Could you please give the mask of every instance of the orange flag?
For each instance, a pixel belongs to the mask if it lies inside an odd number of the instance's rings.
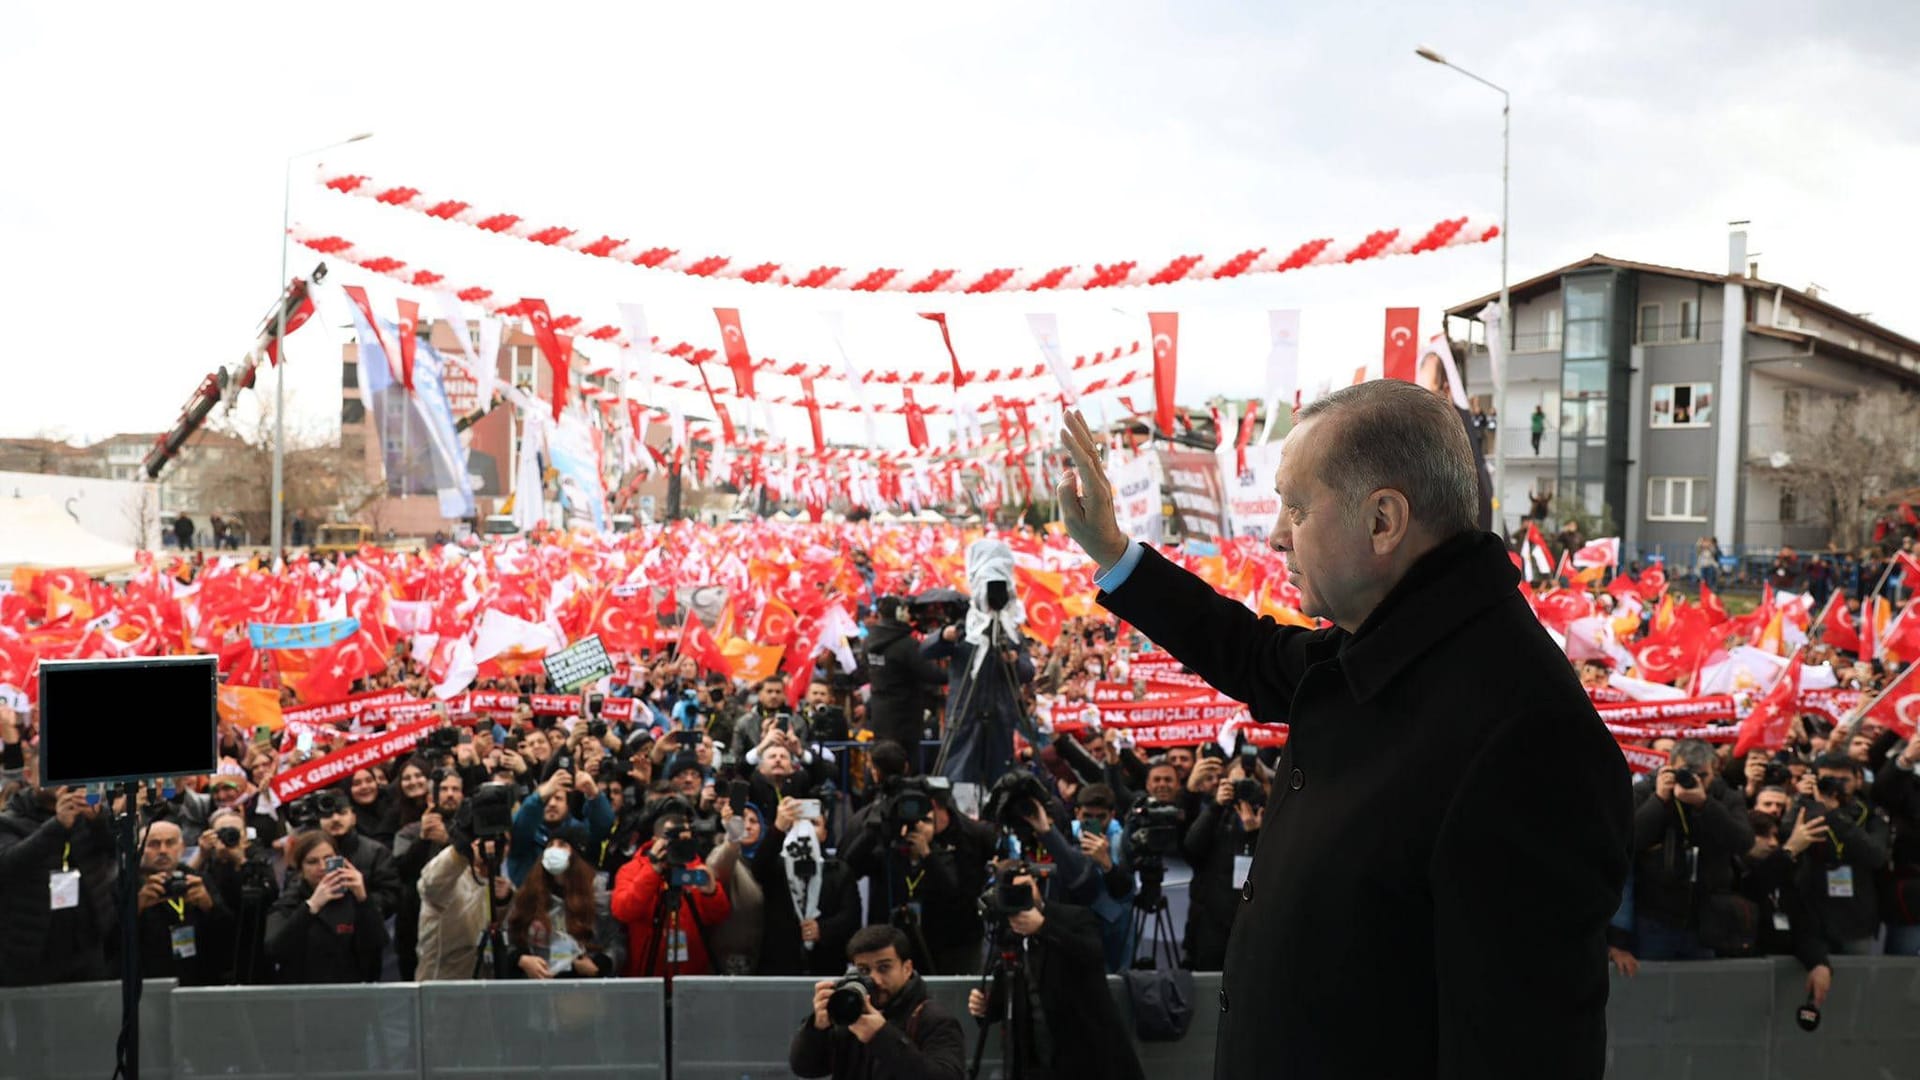
[[[217,711],[221,721],[243,728],[265,728],[278,732],[284,725],[278,691],[270,689],[235,685],[221,685],[217,697]]]

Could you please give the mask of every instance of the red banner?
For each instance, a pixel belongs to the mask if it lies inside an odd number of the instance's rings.
[[[1595,703],[1595,709],[1603,720],[1613,724],[1639,724],[1667,720],[1732,720],[1736,715],[1733,698],[1729,695],[1715,695],[1707,697],[1659,701],[1616,703]]]
[[[409,699],[409,693],[403,688],[395,687],[355,695],[339,701],[286,708],[281,713],[287,724],[320,725],[350,722],[355,726],[364,726],[372,721],[363,716],[372,708]]]
[[[1384,378],[1413,382],[1416,376],[1417,358],[1417,329],[1420,310],[1416,308],[1387,308],[1383,340],[1383,359],[1382,374]]]
[[[1668,755],[1660,752],[1641,747],[1621,744],[1620,748],[1633,775],[1644,775],[1658,770],[1667,764]]]
[[[1822,714],[1835,724],[1843,722],[1866,698],[1862,691],[1850,689],[1827,688],[1802,691],[1799,698],[1799,707],[1802,712]]]
[[[1140,683],[1144,697],[1135,698],[1136,684],[1121,682],[1095,682],[1091,696],[1094,703],[1102,705],[1140,701],[1158,701],[1209,696],[1207,690],[1184,683],[1149,678]]]
[[[1617,741],[1623,740],[1641,742],[1662,738],[1683,739],[1697,739],[1711,743],[1734,743],[1738,735],[1738,727],[1733,725],[1705,727],[1685,727],[1673,725],[1641,725],[1608,723],[1607,728]]]
[[[1149,313],[1149,321],[1154,356],[1153,375],[1155,399],[1154,424],[1161,436],[1171,438],[1174,432],[1176,413],[1175,406],[1178,360],[1178,313]]]
[[[275,776],[270,783],[275,798],[283,803],[350,777],[358,769],[399,756],[411,750],[439,721],[428,719],[375,738],[366,739],[337,752],[309,762]]]

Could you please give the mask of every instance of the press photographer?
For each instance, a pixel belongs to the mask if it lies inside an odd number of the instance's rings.
[[[238,807],[215,811],[201,839],[194,867],[205,879],[210,892],[226,910],[233,913],[235,926],[233,935],[205,937],[196,944],[213,970],[220,972],[216,983],[259,984],[271,981],[272,970],[264,951],[265,919],[280,893],[263,845],[256,845],[245,816]]]
[[[928,780],[903,776],[906,752],[895,743],[877,744],[871,755],[878,793],[873,803],[855,817],[845,856],[854,873],[867,881],[867,924],[889,922],[906,930],[911,940],[921,933],[929,903],[951,903],[960,893],[952,851],[934,847],[933,801]],[[914,941],[914,955],[924,963],[932,963],[920,940]]]
[[[1716,941],[1733,932],[1720,917],[1726,909],[1716,898],[1732,894],[1734,859],[1749,852],[1754,841],[1742,792],[1725,784],[1716,773],[1714,753],[1706,742],[1688,739],[1675,744],[1668,765],[1636,789],[1633,841],[1633,888],[1636,958],[1643,960],[1711,959]]]
[[[1027,867],[1017,865],[1002,871],[982,907],[992,929],[995,960],[982,987],[969,991],[968,1010],[983,1026],[976,1054],[983,1048],[987,1025],[1001,1025],[1002,1061],[1018,1061],[1008,1074],[1062,1080],[1077,1078],[1140,1080],[1145,1077],[1128,1032],[1107,989],[1099,920],[1087,909],[1043,898],[1041,885]]]
[[[497,934],[499,920],[512,896],[512,885],[504,870],[511,849],[510,832],[514,802],[511,784],[488,783],[477,790],[473,798],[464,802],[449,828],[449,842],[422,869],[419,888],[421,904],[416,979],[420,981],[465,980],[480,977],[503,978],[509,975],[503,938]]]
[[[1815,792],[1812,798],[1801,797],[1789,817],[1795,829],[1804,828],[1813,842],[1796,856],[1795,886],[1800,899],[1804,924],[1796,928],[1795,950],[1809,970],[1808,988],[1816,1007],[1822,1003],[1833,978],[1828,960],[1831,955],[1868,956],[1878,954],[1879,900],[1876,878],[1888,863],[1890,830],[1887,820],[1865,801],[1859,764],[1845,753],[1829,752],[1815,760]]]
[[[732,910],[727,892],[706,867],[700,853],[711,843],[711,832],[704,844],[695,829],[693,808],[677,796],[661,800],[651,808],[653,838],[643,857],[630,858],[615,877],[611,908],[613,916],[628,927],[629,949],[628,976],[650,977],[713,974],[705,934],[727,918]]]
[[[743,830],[741,845],[761,897],[763,935],[756,973],[764,975],[828,975],[843,969],[845,945],[862,924],[856,877],[844,862],[825,855],[826,822],[815,801],[784,798],[771,821],[757,833]],[[758,816],[754,807],[748,807],[749,818]]]
[[[791,1040],[789,1066],[798,1077],[855,1080],[884,1077],[905,1080],[960,1080],[966,1070],[961,1023],[932,1001],[910,957],[906,936],[894,926],[880,925],[859,930],[848,943],[846,955],[854,970],[848,976],[816,982],[812,1011]]]
[[[1238,754],[1224,770],[1208,767],[1216,759],[1203,757],[1193,772],[1194,777],[1215,777],[1210,800],[1203,804],[1186,832],[1185,851],[1193,872],[1187,923],[1184,932],[1188,967],[1200,971],[1219,971],[1225,963],[1228,939],[1242,904],[1241,893],[1250,876],[1253,854],[1263,820],[1266,791],[1257,760]]]
[[[402,899],[395,926],[395,942],[400,974],[403,981],[413,981],[417,966],[420,907],[419,883],[425,866],[450,843],[449,823],[464,803],[465,781],[462,773],[435,766],[427,772],[428,806],[418,819],[402,827],[395,839],[395,864],[402,883]]]
[[[922,930],[933,959],[933,972],[947,975],[979,974],[984,964],[984,929],[978,916],[976,900],[988,882],[996,838],[995,828],[958,810],[950,785],[931,786],[934,830],[933,848],[951,852],[958,886],[952,894],[937,893],[928,897]]]
[[[895,595],[878,599],[873,619],[869,622],[865,650],[870,689],[868,700],[868,725],[877,740],[890,740],[906,748],[918,761],[921,742],[925,737],[929,692],[947,679],[928,651],[939,637],[929,639],[925,645],[915,638],[909,602]],[[942,631],[949,646],[959,635],[958,627],[949,627]]]
[[[169,819],[147,824],[140,868],[143,881],[137,896],[139,955],[139,969],[143,978],[175,978],[184,986],[222,985],[230,972],[221,963],[231,961],[236,930],[233,910],[221,903],[199,873],[191,873],[180,863],[185,850],[181,827]]]
[[[0,813],[0,985],[20,986],[107,979],[106,940],[117,933],[114,887],[117,853],[102,814],[87,804],[85,790],[78,787],[48,788],[25,787],[14,794],[5,813]]]

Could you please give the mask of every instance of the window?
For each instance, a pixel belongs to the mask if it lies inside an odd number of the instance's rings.
[[[1544,314],[1544,338],[1543,347],[1548,350],[1558,350],[1561,344],[1562,336],[1562,312],[1557,308],[1548,308]]]
[[[1639,309],[1635,340],[1642,343],[1657,342],[1661,336],[1661,304],[1642,304]]]
[[[1702,477],[1654,477],[1649,479],[1646,518],[1653,521],[1705,521],[1707,514],[1707,479]]]
[[[1783,489],[1779,492],[1778,509],[1778,520],[1783,523],[1792,523],[1798,521],[1797,500],[1794,491]]]
[[[1692,300],[1679,301],[1679,318],[1678,335],[1681,340],[1698,340],[1700,336],[1699,313],[1699,304]]]
[[[1712,426],[1713,383],[1703,383],[1659,384],[1652,387],[1652,428],[1696,428]]]

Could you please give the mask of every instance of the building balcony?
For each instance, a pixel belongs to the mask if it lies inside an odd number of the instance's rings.
[[[1640,326],[1636,328],[1633,344],[1642,346],[1683,345],[1718,343],[1721,339],[1720,326],[1717,322],[1710,325],[1698,321],[1689,324],[1675,323]]]

